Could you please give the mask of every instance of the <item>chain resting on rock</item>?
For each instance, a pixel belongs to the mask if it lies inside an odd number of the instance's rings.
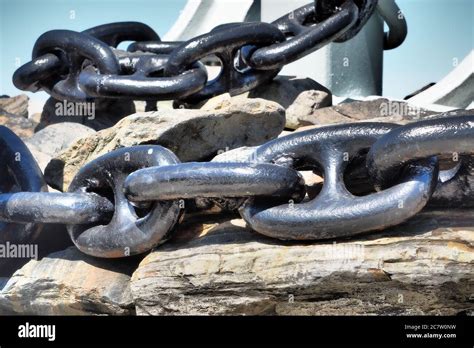
[[[66,193],[48,193],[40,170],[23,142],[6,127],[0,127],[2,181],[0,187],[0,240],[24,242],[32,241],[45,222],[65,224],[74,243],[84,253],[98,257],[117,258],[145,252],[168,240],[183,212],[185,199],[216,199],[223,206],[238,208],[242,217],[255,231],[274,238],[289,240],[317,240],[350,237],[400,224],[431,206],[453,209],[474,209],[474,184],[472,169],[474,154],[474,115],[448,117],[440,116],[402,126],[388,123],[361,123],[326,126],[295,133],[268,142],[258,147],[242,162],[196,162],[182,163],[169,149],[156,145],[144,145],[120,148],[89,162],[75,176]],[[310,196],[299,170],[311,170],[324,178],[319,194]],[[364,179],[372,190],[355,193],[351,172],[366,173]],[[450,169],[440,170],[440,163],[445,167],[451,162]],[[24,157],[22,161],[14,161],[18,154]]]
[[[401,224],[425,209],[432,207],[450,209],[474,207],[474,115],[447,117],[440,116],[403,126],[387,123],[361,123],[320,127],[274,139],[260,146],[243,162],[200,162],[182,163],[174,153],[160,145],[144,145],[120,148],[93,160],[80,169],[69,186],[67,193],[49,192],[41,171],[25,144],[7,128],[0,125],[0,242],[30,243],[36,240],[44,224],[64,224],[76,247],[88,255],[107,258],[118,258],[147,252],[170,238],[185,209],[184,200],[206,200],[239,212],[242,218],[258,233],[284,240],[319,240],[351,237]],[[376,9],[377,0],[316,0],[270,23],[228,23],[184,42],[165,42],[147,25],[136,22],[124,22],[101,25],[84,31],[52,30],[40,36],[34,46],[31,61],[18,69],[13,76],[15,87],[33,92],[44,90],[54,98],[77,102],[108,98],[151,101],[172,100],[195,103],[223,93],[240,94],[273,79],[285,65],[301,58],[331,42],[343,42],[355,37]],[[324,179],[317,194],[311,192],[300,170],[310,170]],[[203,61],[213,54],[221,63],[221,73],[210,81]],[[388,49],[400,44],[405,36],[392,37]],[[116,48],[124,41],[133,41],[126,51]]]

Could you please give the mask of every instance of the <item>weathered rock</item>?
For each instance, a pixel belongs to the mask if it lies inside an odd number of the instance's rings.
[[[180,226],[173,239],[147,256],[132,276],[131,289],[138,315],[222,314],[227,315],[331,315],[382,314],[386,315],[437,314],[452,315],[474,310],[472,302],[474,249],[472,245],[474,238],[473,230],[444,228],[426,229],[426,225],[418,222],[353,240],[341,240],[336,243],[327,242],[308,244],[283,242],[267,238],[245,228],[241,219],[218,223],[195,222]]]
[[[331,96],[331,92],[326,87],[309,78],[303,78],[291,76],[285,76],[279,75],[269,83],[259,86],[248,93],[248,98],[260,98],[274,101],[280,104],[286,109],[292,105],[301,93],[311,90],[320,91],[324,92],[330,96]]]
[[[312,115],[316,110],[324,107],[328,107],[332,105],[332,95],[324,91],[311,90],[302,92],[286,110],[286,128],[295,129],[307,124],[306,117]]]
[[[94,258],[85,255],[73,247],[50,255],[39,261],[32,260],[13,275],[0,293],[0,314],[52,315],[93,315],[98,314],[127,315],[134,314],[134,307],[130,291],[130,275],[136,266],[136,261],[126,260],[111,260]]]
[[[216,154],[219,150],[236,148],[241,146],[261,144],[277,136],[282,130],[284,126],[284,111],[278,104],[258,99],[235,102],[219,110],[188,110],[184,109],[174,110],[168,109],[155,112],[141,113],[124,118],[115,126],[79,140],[49,163],[45,172],[46,178],[49,185],[60,190],[65,190],[76,173],[84,164],[96,158],[117,148],[142,144],[156,144],[164,146],[172,151],[183,161],[189,161],[206,159]]]
[[[44,128],[36,133],[30,138],[25,141],[26,144],[39,164],[40,168],[44,171],[45,167],[53,157],[57,155],[63,150],[69,147],[72,143],[85,136],[95,133],[95,131],[91,128],[78,123],[66,122],[51,125]]]
[[[231,96],[228,92],[220,95],[216,96],[205,101],[200,104],[199,107],[194,107],[203,110],[210,111],[214,111],[224,109],[235,103],[245,103],[247,99],[246,94],[236,95],[238,96]],[[182,109],[183,107],[179,107]]]
[[[297,128],[310,125],[322,125],[340,123],[347,123],[361,121],[370,121],[389,122],[406,123],[418,120],[437,113],[432,111],[416,107],[404,102],[391,100],[384,98],[365,101],[355,101],[345,102],[334,106],[317,109],[310,113],[302,114],[293,114],[291,128]]]
[[[252,158],[251,157],[252,153],[259,147],[257,146],[245,147],[241,147],[234,149],[226,151],[220,153],[212,159],[212,162],[245,162]]]
[[[301,121],[304,125],[304,115],[311,115],[316,109],[326,107],[332,105],[332,95],[329,90],[315,81],[309,78],[300,78],[288,76],[279,76],[272,81],[240,95],[232,96],[228,93],[222,94],[195,105],[186,105],[186,107],[195,108],[199,108],[207,110],[214,110],[222,108],[236,100],[243,100],[247,99],[260,98],[273,101],[279,104],[286,109],[286,128],[295,129],[299,127]]]
[[[22,116],[17,115],[4,111],[0,109],[0,125],[4,125],[10,129],[22,139],[26,139],[30,137],[34,134],[34,130],[37,124],[31,120]]]
[[[0,108],[8,113],[20,116],[28,119],[28,106],[29,100],[28,95],[22,94],[17,96],[13,97],[4,96],[0,97]]]
[[[134,101],[135,112],[145,112],[146,110],[147,105],[146,101]]]
[[[411,114],[405,115],[396,114],[367,119],[357,120],[344,120],[333,123],[341,123],[364,122],[383,122],[394,123],[398,124],[403,125],[413,122],[420,121],[424,119],[439,118],[445,117],[462,116],[466,116],[474,114],[474,109],[469,110],[459,109],[446,112],[440,113],[433,111],[425,110],[416,115]],[[326,125],[324,124],[315,125],[303,126],[295,130],[295,132],[299,132],[320,127]]]
[[[187,107],[194,108],[203,108],[210,110],[214,108],[218,108],[222,105],[229,102],[234,99],[241,100],[259,98],[276,102],[286,109],[293,104],[300,94],[307,91],[313,91],[322,92],[328,96],[324,102],[326,103],[328,99],[331,100],[331,92],[326,88],[310,78],[300,78],[292,76],[288,76],[278,75],[275,79],[248,92],[233,96],[228,93],[221,94],[210,99],[195,105],[186,105]]]
[[[34,114],[30,115],[29,119],[37,124],[39,124],[41,120],[41,113],[32,113]]]
[[[49,126],[36,133],[25,142],[29,146],[33,146],[42,152],[48,155],[53,156],[57,154],[62,150],[68,147],[74,142],[83,137],[95,133],[95,131],[89,127],[80,124],[67,122],[63,122]]]
[[[51,97],[47,101],[44,106],[43,111],[41,115],[40,122],[36,128],[36,132],[49,125],[64,122],[68,122],[79,123],[89,127],[95,130],[101,130],[113,126],[124,117],[135,113],[135,104],[131,100],[107,99],[96,99],[94,102],[78,104],[68,101],[59,101]]]
[[[162,101],[134,101],[135,111],[137,113],[141,112],[154,111],[165,109],[173,109],[173,101],[169,100],[166,100]]]

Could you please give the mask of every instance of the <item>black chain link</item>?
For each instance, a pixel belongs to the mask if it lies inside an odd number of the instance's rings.
[[[65,224],[74,243],[84,253],[100,257],[120,257],[143,253],[167,240],[184,212],[184,200],[216,199],[220,206],[238,209],[243,219],[257,232],[279,239],[308,240],[347,237],[400,224],[423,210],[435,207],[472,209],[474,205],[474,114],[463,116],[434,118],[403,126],[385,123],[363,123],[322,127],[278,138],[259,147],[243,163],[183,163],[169,150],[157,145],[146,145],[115,150],[90,162],[77,173],[66,193],[49,193],[38,165],[24,143],[6,127],[0,127],[0,242],[32,243],[45,223]],[[33,48],[33,60],[15,71],[13,81],[18,88],[31,91],[44,90],[56,98],[78,101],[100,98],[122,98],[136,100],[180,99],[194,102],[225,92],[242,93],[274,77],[282,67],[332,41],[345,41],[357,34],[376,8],[377,0],[317,0],[280,18],[272,23],[233,23],[219,26],[208,33],[184,42],[163,42],[149,26],[134,22],[112,23],[80,32],[54,30],[41,35]],[[222,72],[211,82],[201,60],[213,53],[222,62]],[[324,178],[318,194],[310,192],[298,170],[311,170]],[[116,48],[122,41],[134,41],[125,52]]]
[[[172,152],[158,145],[146,145],[115,150],[90,162],[77,173],[66,193],[48,193],[40,170],[23,142],[5,127],[0,127],[2,181],[0,199],[0,222],[0,241],[31,242],[43,223],[66,223],[71,238],[79,249],[88,254],[101,257],[121,257],[145,252],[165,241],[170,235],[184,210],[184,199],[216,198],[222,205],[238,209],[244,219],[255,231],[278,239],[307,240],[347,237],[400,224],[425,209],[436,207],[446,209],[472,209],[474,205],[474,114],[449,118],[443,115],[404,126],[385,123],[360,123],[322,127],[292,134],[261,145],[243,163],[181,163]],[[310,194],[298,170],[311,170],[324,178],[319,194]],[[15,161],[19,153],[22,161]]]
[[[66,30],[52,30],[42,35],[35,44],[31,61],[18,69],[13,76],[13,84],[20,89],[30,91],[44,90],[56,99],[75,101],[90,101],[96,98],[123,98],[133,100],[174,100],[179,99],[189,102],[196,102],[226,92],[234,95],[250,90],[275,77],[283,66],[305,56],[332,41],[345,41],[355,35],[374,11],[377,0],[318,0],[312,3],[297,9],[271,23],[234,23],[218,26],[208,33],[184,42],[162,42],[159,36],[146,24],[135,22],[111,23],[88,29],[80,33]],[[220,59],[222,69],[218,77],[212,81],[208,81],[208,74],[199,60],[214,54]],[[125,41],[134,41],[126,51],[118,50],[116,46]]]

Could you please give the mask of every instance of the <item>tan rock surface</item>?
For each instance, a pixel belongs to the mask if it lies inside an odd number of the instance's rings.
[[[258,315],[262,314],[295,315],[402,314],[445,314],[450,315],[473,311],[472,296],[474,288],[473,272],[474,268],[474,229],[462,229],[440,228],[425,232],[404,226],[395,231],[372,234],[362,239],[310,244],[284,243],[260,236],[244,227],[242,220],[234,220],[216,224],[203,223],[197,227],[183,225],[176,234],[180,237],[161,247],[147,256],[133,275],[131,287],[138,315],[167,315],[193,314],[202,315]]]
[[[52,315],[85,315],[104,314],[125,315],[134,314],[134,307],[130,292],[129,281],[131,272],[137,266],[133,261],[98,259],[83,254],[74,247],[50,255],[39,261],[32,260],[15,273],[0,293],[0,314]]]
[[[9,113],[17,115],[28,119],[28,110],[29,98],[26,94],[22,94],[17,96],[11,97],[6,97],[8,98],[2,97],[0,99],[0,108]]]

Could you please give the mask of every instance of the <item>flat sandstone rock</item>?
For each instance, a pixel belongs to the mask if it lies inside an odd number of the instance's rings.
[[[39,261],[32,260],[14,274],[0,292],[0,314],[45,315],[93,315],[97,314],[126,315],[134,314],[134,307],[130,291],[130,276],[137,263],[133,261],[99,259],[87,256],[74,247],[64,250],[50,255]]]
[[[400,225],[397,231],[377,233],[359,239],[309,244],[281,242],[261,236],[245,227],[243,220],[232,220],[219,223],[203,223],[195,225],[182,225],[176,233],[176,238],[147,256],[132,276],[131,289],[138,315],[264,315],[336,315],[379,314],[390,315],[441,314],[450,315],[473,312],[472,296],[473,292],[474,230],[442,228],[427,232],[414,231]]]

